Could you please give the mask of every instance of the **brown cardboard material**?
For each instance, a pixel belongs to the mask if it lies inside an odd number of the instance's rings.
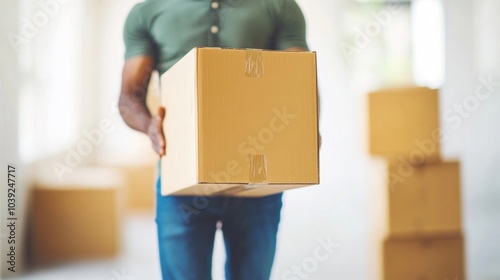
[[[369,115],[369,120],[370,154],[375,155],[382,156],[391,160],[402,158],[410,162],[416,163],[440,161],[440,139],[438,105],[438,92],[429,88],[417,87],[404,88],[386,89],[371,93],[368,97]]]
[[[123,166],[119,169],[124,172],[124,176],[126,181],[125,185],[126,199],[126,205],[128,210],[142,210],[153,211],[154,207],[155,192],[156,166],[152,165],[146,165],[142,166]]]
[[[464,244],[463,237],[458,233],[447,235],[422,236],[417,238],[412,238],[397,236],[388,237],[384,242],[383,262],[384,280],[419,280],[423,279],[434,280],[446,280],[465,279],[464,256]]]
[[[125,205],[128,212],[143,211],[153,212],[154,208],[154,204],[156,183],[156,177],[157,167],[153,164],[149,165],[145,164],[143,165],[110,165],[109,167],[114,168],[120,172],[124,178],[123,182],[125,201]]]
[[[143,143],[137,143],[142,149],[142,153],[130,156],[129,155],[121,157],[114,155],[101,153],[97,154],[87,166],[105,167],[115,169],[121,173],[124,177],[123,184],[125,195],[125,204],[128,212],[140,212],[147,211],[151,213],[155,206],[154,201],[155,197],[158,162],[158,157],[153,151],[150,139],[146,137],[142,137]],[[154,88],[152,92],[154,95]]]
[[[319,184],[317,95],[316,74],[316,53],[210,48],[195,48],[161,77],[161,101],[167,112],[164,124],[167,146],[166,156],[162,160],[162,195],[202,195],[261,196],[281,192],[287,189]]]
[[[392,234],[424,234],[459,231],[461,227],[460,171],[459,162],[447,162],[428,164],[418,167],[414,167],[397,162],[389,164],[389,186],[388,190],[389,216],[389,232]]]
[[[41,263],[115,256],[120,248],[121,236],[120,232],[122,210],[123,206],[120,186],[124,183],[120,173],[113,170],[98,168],[87,168],[81,167],[76,169],[62,181],[46,178],[38,179],[34,183],[32,202],[32,229],[31,233],[32,247],[31,253],[36,263]]]

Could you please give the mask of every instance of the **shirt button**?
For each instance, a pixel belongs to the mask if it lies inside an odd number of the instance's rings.
[[[212,25],[210,29],[211,33],[215,34],[219,32],[219,27],[215,25]]]
[[[217,2],[212,2],[211,4],[211,8],[214,9],[218,9],[219,7],[219,3]]]

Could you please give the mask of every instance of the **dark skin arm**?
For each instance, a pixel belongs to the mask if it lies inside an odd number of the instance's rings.
[[[126,60],[123,68],[122,79],[121,92],[118,105],[120,113],[125,122],[128,126],[149,136],[154,150],[160,157],[164,156],[166,151],[166,142],[162,126],[165,115],[165,107],[159,107],[156,115],[152,115],[146,104],[147,91],[152,72],[154,71],[155,62],[153,58],[149,56],[137,56]],[[305,51],[305,49],[298,47],[291,47],[285,51]]]
[[[154,151],[161,157],[165,155],[166,140],[163,133],[162,124],[165,114],[165,108],[161,106],[153,117],[146,104],[146,99],[148,86],[155,64],[154,58],[147,56],[137,56],[126,60],[122,74],[122,79],[121,92],[119,100],[119,111],[126,124],[133,129],[145,133],[151,140]]]

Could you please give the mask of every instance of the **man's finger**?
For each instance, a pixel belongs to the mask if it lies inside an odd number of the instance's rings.
[[[157,150],[156,151],[159,156],[163,156],[165,152],[164,151],[164,147],[160,144],[156,146]]]
[[[164,138],[163,137],[161,146],[162,152],[163,153],[161,154],[166,155],[166,144],[167,144]]]
[[[158,154],[161,156],[165,155],[166,153],[165,149],[166,145],[163,132],[163,127],[162,123],[166,113],[166,111],[164,107],[159,107],[158,110],[156,126],[157,126],[157,136],[158,150]]]
[[[161,148],[164,148],[165,146],[165,141],[161,134],[158,134],[157,139],[158,143]]]
[[[162,120],[158,115],[157,119],[156,124],[157,129],[160,131],[162,130]]]
[[[157,149],[154,151],[160,156],[166,155],[165,154],[165,149],[157,146]]]
[[[158,146],[153,142],[152,141],[152,145],[154,152],[155,150],[155,153],[159,154],[160,153],[159,150]]]
[[[160,117],[161,121],[165,116],[165,108],[163,107],[159,107],[158,110],[158,114],[156,114]]]

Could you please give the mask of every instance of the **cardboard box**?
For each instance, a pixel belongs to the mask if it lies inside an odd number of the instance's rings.
[[[128,210],[140,210],[153,211],[155,203],[156,177],[156,165],[144,165],[142,166],[118,166],[119,170],[122,172],[125,179],[125,186],[126,206]]]
[[[369,110],[369,136],[370,154],[377,155],[393,160],[402,157],[413,163],[429,162],[438,161],[440,157],[440,139],[438,105],[438,92],[427,88],[415,87],[391,89],[382,90],[369,94],[368,98]]]
[[[319,183],[317,94],[316,75],[316,53],[209,48],[195,48],[161,77],[161,100],[167,111],[164,127],[167,143],[167,150],[162,162],[162,195],[207,195],[262,196],[280,192],[285,190]]]
[[[41,263],[113,256],[117,254],[120,247],[121,239],[120,234],[121,218],[123,205],[120,191],[123,181],[120,173],[114,170],[99,168],[87,168],[81,167],[76,169],[62,181],[55,180],[50,178],[37,178],[34,184],[32,200],[32,225],[31,235],[32,245],[32,255],[36,263]]]
[[[418,167],[413,167],[400,162],[394,162],[389,165],[389,186],[388,190],[389,216],[389,230],[391,234],[421,234],[459,231],[461,226],[460,170],[459,162],[447,162],[428,164]]]
[[[419,280],[423,279],[434,280],[461,280],[465,279],[464,255],[464,246],[463,237],[457,233],[452,235],[436,236],[427,236],[418,238],[398,237],[394,236],[384,240],[383,264],[384,272],[383,280]]]
[[[123,177],[123,185],[125,201],[125,206],[128,212],[141,212],[146,211],[152,213],[154,209],[155,205],[157,170],[157,165],[158,157],[156,156],[148,161],[147,160],[135,162],[126,161],[118,162],[99,160],[94,161],[88,166],[98,166],[111,168],[115,169],[121,173]],[[147,148],[152,150],[149,141]]]
[[[140,141],[131,140],[126,142],[130,145],[134,145],[134,151],[129,151],[126,153],[117,153],[117,150],[106,149],[96,154],[92,157],[91,161],[86,164],[88,166],[105,167],[118,170],[124,177],[123,188],[124,186],[126,209],[132,212],[137,211],[147,211],[152,213],[155,205],[156,184],[158,165],[158,155],[154,153],[150,139],[142,135],[138,135]],[[154,87],[151,91],[150,95],[154,93]]]

